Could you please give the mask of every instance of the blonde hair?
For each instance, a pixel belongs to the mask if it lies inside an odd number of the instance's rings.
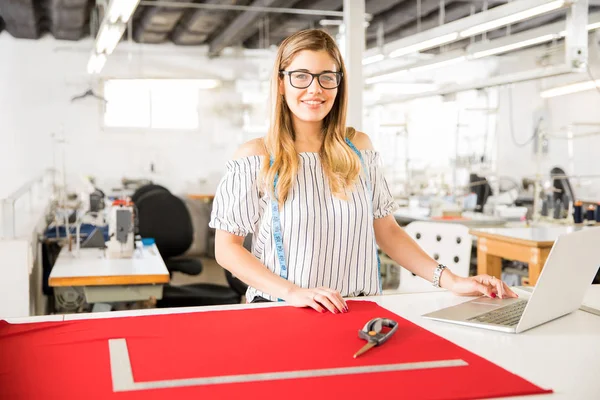
[[[346,71],[341,54],[333,38],[326,32],[316,29],[300,31],[286,38],[279,47],[271,79],[271,98],[270,125],[265,141],[267,156],[273,159],[272,166],[269,159],[265,160],[261,173],[267,190],[276,196],[281,205],[285,202],[298,171],[299,159],[294,143],[295,137],[292,121],[291,112],[279,90],[280,79],[284,79],[279,72],[289,66],[296,54],[303,50],[326,51],[336,63],[339,71],[343,74],[333,106],[323,121],[323,144],[319,152],[323,169],[332,192],[336,197],[345,199],[347,192],[355,183],[360,173],[360,161],[358,157],[345,141],[346,136],[351,140],[356,130],[345,127],[348,92],[346,78]],[[278,172],[277,193],[273,191],[273,183]]]

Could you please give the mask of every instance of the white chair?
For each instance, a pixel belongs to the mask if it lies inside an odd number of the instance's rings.
[[[469,232],[469,228],[461,224],[436,222],[415,221],[407,225],[404,229],[421,247],[424,251],[438,262],[447,266],[454,274],[465,277],[469,276],[470,261],[472,245],[472,240]],[[399,293],[422,292],[440,290],[433,287],[431,282],[411,273],[410,271],[404,268],[400,268],[400,273],[399,286],[397,290],[392,290],[392,292]]]

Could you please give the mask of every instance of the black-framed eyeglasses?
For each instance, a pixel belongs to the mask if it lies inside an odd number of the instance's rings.
[[[328,71],[316,74],[301,70],[288,71],[280,70],[280,74],[289,76],[290,83],[294,88],[301,89],[308,88],[312,83],[315,77],[316,77],[319,84],[323,89],[329,90],[337,88],[340,84],[343,75],[342,72],[332,72]]]

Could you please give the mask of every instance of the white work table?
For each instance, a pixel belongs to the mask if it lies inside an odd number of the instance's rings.
[[[63,248],[60,253],[53,267],[49,277],[49,285],[54,288],[55,296],[59,296],[65,291],[72,287],[82,287],[87,303],[108,303],[147,300],[153,297],[157,299],[162,299],[162,286],[170,280],[169,272],[155,244],[144,246],[139,245],[131,258],[108,258],[104,250],[96,248],[88,248],[70,252]]]
[[[388,295],[364,298],[359,299],[373,301],[397,314],[458,345],[543,388],[553,389],[554,393],[546,395],[511,397],[507,399],[597,399],[600,388],[600,316],[578,310],[571,314],[519,334],[503,333],[423,319],[422,314],[469,300],[471,297],[460,297],[444,291],[428,293]],[[141,310],[104,313],[59,315],[41,317],[13,318],[6,321],[13,323],[68,320],[161,314],[184,313],[256,307],[273,307],[285,305],[285,303],[259,303],[261,304],[244,305]],[[584,304],[596,308],[600,308],[600,285],[592,285],[585,296]]]
[[[402,226],[414,221],[425,221],[445,223],[455,223],[464,225],[472,228],[479,227],[496,227],[506,225],[507,220],[503,218],[488,215],[480,213],[470,212],[464,212],[462,217],[454,218],[440,218],[430,217],[430,211],[428,208],[420,207],[401,207],[393,214],[395,218]]]
[[[155,245],[136,249],[131,258],[107,258],[104,250],[95,248],[81,249],[77,252],[70,252],[65,249],[61,250],[49,277],[49,285],[53,287],[68,286],[82,286],[144,284],[165,283],[169,282],[169,273],[164,262]]]

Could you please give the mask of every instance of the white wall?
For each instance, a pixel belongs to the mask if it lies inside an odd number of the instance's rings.
[[[508,177],[519,181],[525,177],[533,179],[538,171],[548,177],[552,167],[561,166],[567,173],[577,175],[600,175],[595,149],[600,148],[600,134],[573,140],[571,151],[566,138],[566,127],[578,123],[600,123],[600,93],[594,90],[548,99],[541,98],[540,91],[570,82],[590,80],[586,73],[562,76],[492,88],[479,93],[475,91],[461,92],[444,100],[439,96],[427,97],[406,102],[368,108],[365,126],[374,139],[374,144],[381,149],[390,165],[386,166],[393,178],[392,190],[400,194],[404,189],[400,183],[404,178],[404,160],[409,157],[413,168],[424,168],[429,176],[437,176],[437,180],[444,179],[446,183],[451,181],[448,176],[442,177],[439,170],[451,171],[453,156],[481,156],[487,129],[488,138],[485,142],[487,165],[473,165],[474,172],[486,174],[493,171],[499,178]],[[411,73],[397,78],[398,82],[442,85],[450,83],[463,83],[470,80],[484,80],[489,77],[564,63],[563,43],[556,47],[540,47],[497,57],[489,57],[415,74]],[[576,196],[583,199],[600,199],[600,177],[593,178],[571,179]],[[543,130],[549,138],[548,152],[539,158],[534,152],[534,140],[521,147],[533,135],[535,124],[541,112],[546,115]],[[599,36],[590,35],[590,63],[596,79],[600,79]],[[409,140],[398,140],[394,132],[402,131],[404,127],[380,128],[379,123],[407,124]],[[403,93],[395,84],[385,83],[375,89],[382,98],[387,93],[393,93],[395,97]],[[599,125],[574,128],[574,135],[600,131]],[[469,176],[463,172],[458,178],[458,184],[465,183]],[[461,124],[459,142],[455,144],[458,120]],[[485,108],[497,109],[486,115],[483,111]],[[404,149],[408,144],[408,155]]]
[[[253,57],[242,59],[232,56],[208,60],[203,54],[204,48],[178,48],[170,45],[158,46],[121,44],[109,59],[100,78],[222,78],[226,80],[220,88],[208,91],[200,104],[202,117],[199,129],[191,131],[160,131],[102,128],[102,103],[90,97],[74,103],[70,102],[71,97],[82,93],[92,85],[100,93],[101,85],[86,74],[86,66],[92,44],[89,40],[74,42],[59,41],[47,36],[38,41],[18,40],[4,32],[0,36],[0,77],[0,166],[2,173],[0,183],[0,199],[12,192],[24,181],[56,163],[57,169],[62,169],[63,159],[69,179],[90,175],[95,176],[102,187],[109,188],[117,184],[122,177],[135,178],[151,178],[177,192],[213,191],[224,170],[225,163],[240,143],[257,134],[245,134],[240,126],[242,93],[236,91],[233,78],[240,76],[255,80],[268,74],[271,62],[267,57]],[[54,143],[51,134],[65,143]],[[155,174],[150,173],[151,162],[155,168]]]
[[[51,78],[59,69],[56,57],[50,57],[52,48],[40,46],[36,42],[24,40],[15,40],[4,31],[0,36],[0,52],[2,59],[0,65],[0,199],[13,192],[28,179],[37,175],[51,163],[49,127],[57,124],[57,118],[60,108],[56,101],[55,94],[58,90],[60,81]]]
[[[578,175],[600,175],[600,168],[596,150],[600,148],[600,135],[589,136],[574,140],[571,153],[567,142],[564,138],[569,125],[583,122],[600,124],[600,92],[593,90],[546,99],[539,96],[542,90],[562,85],[571,82],[590,80],[586,73],[574,75],[557,77],[512,85],[512,109],[510,105],[510,87],[499,88],[498,140],[497,145],[497,170],[500,175],[519,177],[532,177],[538,172],[538,159],[534,151],[534,141],[522,147],[517,145],[526,142],[533,134],[535,121],[539,112],[544,112],[549,123],[544,126],[544,131],[549,135],[548,152],[542,155],[539,165],[540,173],[548,175],[551,167],[560,166],[569,174]],[[539,67],[540,49],[523,52],[507,58],[500,64],[499,73],[512,70],[518,65],[521,69]],[[586,199],[600,199],[600,177],[594,178],[571,179],[576,197]],[[590,64],[596,79],[600,79],[600,58],[598,54],[598,45],[593,43],[593,34],[590,38]],[[600,125],[574,128],[573,134],[600,132]],[[560,51],[552,56],[555,60],[560,60],[564,53]]]

